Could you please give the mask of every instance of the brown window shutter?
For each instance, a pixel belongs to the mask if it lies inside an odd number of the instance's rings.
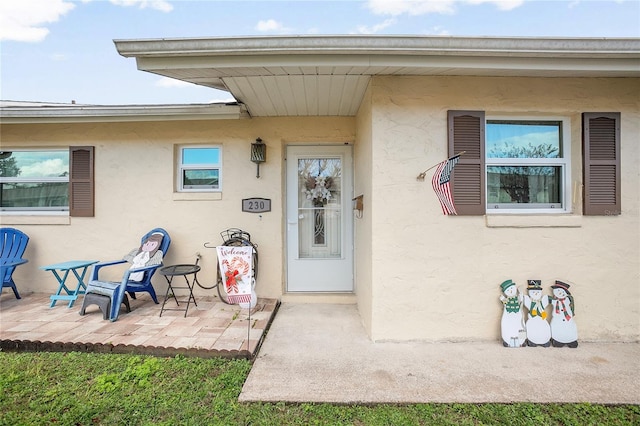
[[[486,210],[485,193],[485,116],[484,111],[448,111],[448,125],[449,157],[465,151],[458,164],[454,168],[451,181],[454,201],[458,215],[484,215]]]
[[[90,146],[82,147],[70,147],[70,171],[69,192],[70,216],[81,217],[94,217],[94,147]]]
[[[583,162],[584,202],[583,211],[584,215],[621,215],[621,201],[620,190],[621,186],[620,159],[620,113],[583,113]]]

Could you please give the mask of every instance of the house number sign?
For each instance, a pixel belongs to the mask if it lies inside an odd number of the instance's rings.
[[[242,200],[242,212],[259,213],[267,212],[271,211],[271,199],[259,198],[250,198]]]

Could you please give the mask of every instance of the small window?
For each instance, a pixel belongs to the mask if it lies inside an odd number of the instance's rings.
[[[4,212],[27,211],[69,211],[69,149],[64,150],[17,150],[0,152],[0,209]]]
[[[178,187],[180,192],[216,192],[221,191],[221,148],[213,146],[187,146],[179,148],[179,156]]]
[[[498,212],[531,210],[539,212],[567,211],[567,199],[568,161],[563,136],[566,131],[564,121],[514,120],[488,120],[486,124],[486,160],[487,212]]]

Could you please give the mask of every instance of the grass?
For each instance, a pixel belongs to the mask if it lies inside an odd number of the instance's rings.
[[[187,358],[182,356],[163,358],[148,356],[80,353],[0,353],[0,425],[301,425],[490,425],[501,424],[524,425],[640,425],[640,407],[635,405],[615,406],[588,404],[458,404],[360,405],[261,403],[239,403],[237,399],[251,367],[250,361],[242,360]]]

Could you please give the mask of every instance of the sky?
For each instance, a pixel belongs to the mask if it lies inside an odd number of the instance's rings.
[[[233,101],[229,93],[186,83],[137,70],[134,58],[123,58],[118,53],[112,40],[243,36],[368,34],[377,35],[486,36],[522,37],[640,37],[640,0],[409,0],[265,1],[106,0],[2,0],[0,4],[0,100],[106,105],[207,103]]]

